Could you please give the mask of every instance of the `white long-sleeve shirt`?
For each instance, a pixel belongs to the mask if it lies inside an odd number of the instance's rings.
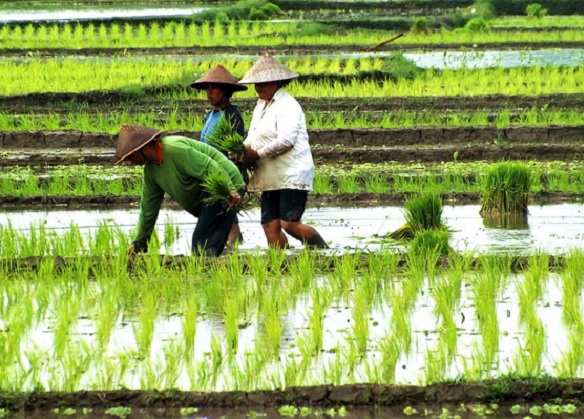
[[[248,185],[249,191],[264,191],[286,189],[313,190],[314,164],[310,148],[304,113],[299,103],[281,87],[269,102],[259,99],[254,111],[245,144],[258,152],[259,158]]]

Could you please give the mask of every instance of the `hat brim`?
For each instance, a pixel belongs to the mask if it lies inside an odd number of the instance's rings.
[[[207,85],[212,84],[214,84],[220,86],[226,90],[233,91],[233,92],[242,91],[248,90],[248,87],[246,86],[227,83],[209,82],[204,81],[202,82],[194,82],[189,85],[192,88],[199,90],[205,90]]]
[[[122,156],[119,160],[114,163],[114,165],[118,165],[127,159],[128,155],[129,156],[154,140],[158,139],[158,138],[162,132],[160,129],[159,131],[154,134],[146,141],[142,144],[136,147]]]

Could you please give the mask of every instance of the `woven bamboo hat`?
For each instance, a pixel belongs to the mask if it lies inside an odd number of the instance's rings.
[[[249,88],[240,84],[237,81],[232,75],[224,66],[219,64],[217,65],[206,73],[201,78],[190,84],[190,87],[201,90],[205,89],[208,84],[216,84],[225,86],[232,91],[243,91]]]
[[[259,58],[257,62],[253,65],[239,82],[241,84],[252,84],[288,80],[296,78],[299,76],[298,74],[286,66],[280,63],[272,57],[269,53],[265,52],[263,56]]]
[[[118,139],[116,151],[116,165],[122,162],[131,154],[140,149],[150,142],[158,138],[159,135],[162,131],[147,127],[134,125],[123,124],[121,127]]]

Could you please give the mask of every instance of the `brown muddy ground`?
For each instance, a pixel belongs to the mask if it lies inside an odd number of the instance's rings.
[[[344,406],[349,410],[375,406],[379,408],[415,406],[436,406],[482,403],[494,403],[506,405],[518,404],[571,403],[580,406],[584,401],[584,380],[557,380],[549,378],[527,380],[511,379],[492,380],[476,383],[443,383],[426,386],[361,384],[336,386],[328,385],[305,387],[290,387],[284,390],[212,392],[208,393],[171,391],[131,391],[127,390],[113,391],[45,392],[24,394],[0,393],[0,407],[12,412],[29,413],[50,412],[57,408],[92,409],[99,412],[111,407],[129,407],[136,413],[143,409],[175,409],[183,407],[214,408],[241,408],[258,411],[267,408],[289,405],[326,408]]]
[[[292,55],[297,56],[363,52],[372,45],[357,44],[339,45],[299,45],[289,46],[284,44],[279,45],[225,46],[201,46],[195,45],[188,47],[136,48],[48,48],[38,49],[12,48],[0,49],[0,56],[17,56],[25,57],[29,56],[42,57],[69,56],[112,56],[155,55],[184,55],[188,56],[232,54],[241,55],[257,55],[266,50],[275,55]],[[472,51],[499,50],[549,49],[553,48],[572,49],[584,48],[584,42],[580,41],[522,42],[499,42],[435,44],[399,43],[387,44],[375,49],[375,51],[393,51],[397,52],[420,51],[468,50]]]
[[[519,111],[534,108],[584,110],[584,93],[566,94],[560,93],[534,96],[514,95],[449,96],[410,97],[326,98],[315,98],[301,97],[297,100],[307,112],[314,110],[321,112],[343,111],[348,112],[387,112],[403,110],[431,111],[441,114],[454,110],[468,111],[479,110],[488,110],[499,111],[503,108]],[[0,97],[0,104],[4,113],[19,114],[64,114],[82,111],[87,113],[108,112],[146,113],[155,112],[163,114],[169,111],[203,113],[208,110],[209,105],[206,99],[167,100],[157,99],[156,95],[163,93],[165,88],[145,89],[145,97],[138,100],[130,94],[119,91],[96,91],[77,93],[34,93],[16,96]],[[233,101],[243,112],[252,111],[257,102],[255,98],[237,98]]]
[[[462,162],[514,160],[559,161],[584,160],[584,126],[562,126],[528,127],[523,126],[500,129],[492,127],[435,127],[421,128],[310,130],[309,134],[316,163],[352,164],[390,162],[420,162],[427,163],[458,160]],[[113,164],[114,154],[117,134],[91,133],[80,131],[21,131],[0,133],[0,166],[48,166],[74,164]],[[165,134],[179,134],[198,139],[199,132],[169,131]]]
[[[88,196],[62,195],[56,196],[52,195],[32,196],[8,196],[0,194],[0,208],[29,210],[35,207],[65,207],[69,209],[80,208],[119,208],[138,207],[140,196],[120,196],[102,195]],[[339,193],[328,195],[309,194],[309,206],[314,207],[334,206],[339,207],[366,207],[384,205],[400,205],[413,194],[405,193],[382,194],[374,193],[361,193],[349,194]],[[569,202],[576,202],[582,199],[582,194],[570,192],[543,191],[532,195],[529,202],[539,205]],[[480,202],[480,195],[476,193],[449,193],[441,195],[444,202],[462,204],[475,204]],[[178,204],[168,197],[163,205],[167,208],[179,208]]]

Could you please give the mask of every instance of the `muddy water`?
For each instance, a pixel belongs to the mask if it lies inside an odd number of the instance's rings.
[[[584,236],[584,204],[557,204],[539,206],[531,205],[526,219],[500,220],[483,219],[479,214],[480,207],[475,205],[444,206],[443,217],[446,225],[452,230],[451,244],[454,249],[461,251],[520,253],[541,250],[551,254],[563,253],[572,248],[582,248]],[[404,224],[403,207],[397,206],[354,208],[325,207],[308,209],[303,220],[314,226],[331,245],[331,252],[342,252],[348,249],[376,249],[389,243],[382,236],[395,230]],[[100,223],[118,226],[130,234],[137,223],[139,211],[135,208],[124,210],[0,211],[0,225],[6,225],[10,222],[14,228],[28,230],[32,223],[44,223],[46,228],[56,232],[68,230],[71,223],[77,224],[86,235],[92,234]],[[178,229],[178,238],[171,248],[161,251],[175,255],[189,253],[191,236],[197,220],[182,210],[161,210],[157,224],[158,237],[163,237],[165,224],[170,223]],[[250,251],[267,247],[259,221],[259,210],[255,209],[239,215],[244,241],[240,246],[241,250]],[[290,239],[292,247],[303,247],[294,239]]]

